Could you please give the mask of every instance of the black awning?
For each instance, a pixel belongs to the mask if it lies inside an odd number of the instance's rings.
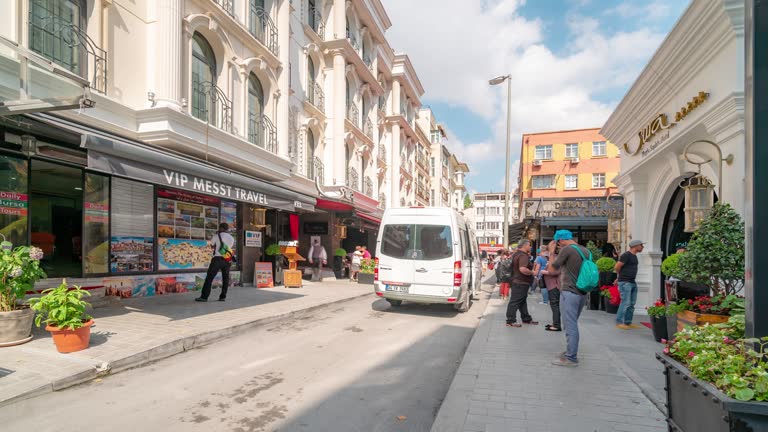
[[[513,224],[508,227],[508,238],[511,243],[517,243],[518,240],[522,238],[525,233],[528,224],[524,222]]]

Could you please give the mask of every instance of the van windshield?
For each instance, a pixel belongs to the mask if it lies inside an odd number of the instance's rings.
[[[441,225],[399,224],[385,225],[382,238],[381,254],[394,258],[416,260],[434,260],[448,258],[453,255],[451,230],[449,226]]]

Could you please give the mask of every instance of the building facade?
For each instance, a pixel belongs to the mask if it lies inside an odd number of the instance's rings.
[[[505,204],[504,193],[476,193],[473,197],[472,213],[474,218],[475,230],[478,243],[481,249],[489,252],[494,252],[503,247],[503,236],[504,206]],[[512,226],[518,223],[519,201],[519,192],[510,193],[509,202],[508,225]],[[510,242],[515,243],[518,239],[510,238]]]
[[[599,128],[577,130],[523,134],[520,167],[520,199],[519,220],[526,223],[526,236],[541,245],[552,239],[555,231],[559,229],[570,229],[582,245],[592,240],[598,246],[617,241],[615,231],[620,231],[620,221],[623,217],[623,200],[616,195],[617,189],[613,182],[619,171],[620,163],[618,148],[599,134]]]
[[[685,246],[691,235],[685,232],[685,200],[681,185],[699,172],[715,185],[713,199],[730,204],[740,214],[744,214],[744,175],[747,166],[744,114],[744,2],[737,0],[693,1],[600,131],[613,141],[622,144],[620,175],[614,181],[627,203],[625,241],[636,238],[646,242],[646,249],[639,255],[640,265],[637,281],[639,290],[638,305],[647,305],[663,295],[663,277],[660,270],[662,260],[679,246]],[[687,56],[680,56],[680,51],[692,53]]]
[[[0,5],[0,49],[7,65],[0,80],[1,190],[13,199],[0,208],[0,231],[15,244],[33,244],[45,250],[44,266],[52,278],[66,277],[73,283],[104,286],[123,296],[170,292],[192,288],[207,264],[209,240],[220,222],[229,222],[240,259],[235,275],[248,284],[254,279],[254,262],[267,260],[265,247],[280,242],[298,242],[300,254],[306,255],[312,238],[319,238],[331,256],[337,247],[373,243],[382,211],[390,205],[428,204],[430,131],[416,127],[424,91],[409,58],[392,50],[384,34],[392,24],[379,0],[159,0],[155,1],[11,0]]]

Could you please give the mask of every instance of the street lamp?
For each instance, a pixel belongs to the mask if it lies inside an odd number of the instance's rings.
[[[688,233],[696,231],[702,221],[710,211],[714,203],[713,195],[714,187],[711,181],[701,174],[701,165],[709,163],[713,161],[711,158],[703,161],[694,161],[689,158],[689,149],[695,144],[700,143],[707,144],[715,148],[717,152],[718,172],[718,199],[722,200],[723,162],[732,165],[734,158],[731,153],[725,158],[722,157],[722,152],[718,144],[708,140],[698,140],[688,144],[684,149],[683,156],[686,161],[698,166],[698,174],[684,182],[686,185],[680,187],[685,190],[685,226],[684,231]]]
[[[505,180],[505,192],[503,230],[504,249],[509,247],[509,200],[510,150],[511,105],[511,75],[505,75],[503,76],[499,76],[489,80],[489,84],[493,86],[502,84],[505,81],[507,81],[507,119],[506,142]]]

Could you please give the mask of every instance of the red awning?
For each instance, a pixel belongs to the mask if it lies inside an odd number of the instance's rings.
[[[366,214],[361,212],[356,212],[356,215],[362,219],[369,222],[379,225],[381,224],[381,220],[372,216]]]
[[[337,201],[317,198],[316,208],[327,210],[338,211],[351,211],[355,209],[352,205]]]

